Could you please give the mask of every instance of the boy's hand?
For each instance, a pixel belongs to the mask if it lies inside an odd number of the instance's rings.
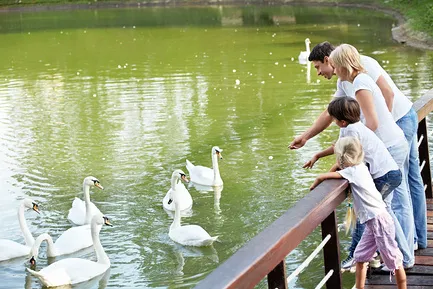
[[[314,158],[312,158],[303,165],[303,168],[312,168],[315,163],[319,158],[315,156],[312,157]]]
[[[310,190],[312,190],[318,186],[323,180],[320,174],[314,181],[312,185],[310,186]]]

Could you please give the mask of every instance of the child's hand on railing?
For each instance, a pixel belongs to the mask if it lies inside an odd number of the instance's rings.
[[[310,187],[310,190],[312,190],[318,186],[324,179],[323,180],[322,175],[320,175],[317,177],[316,178],[313,183]]]
[[[315,154],[312,158],[303,165],[303,168],[312,168],[315,163],[319,158],[318,158]]]

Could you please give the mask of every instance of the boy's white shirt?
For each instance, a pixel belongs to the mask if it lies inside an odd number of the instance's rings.
[[[358,165],[345,168],[337,172],[344,178],[348,180],[351,186],[355,213],[361,224],[369,220],[386,211],[386,206],[382,199],[382,196],[376,188],[372,178],[368,169],[364,163]]]
[[[343,137],[351,136],[355,137],[360,140],[362,146],[365,154],[365,162],[369,164],[369,169],[370,173],[374,179],[378,178],[393,170],[398,170],[399,168],[397,164],[394,160],[389,152],[386,148],[384,143],[377,137],[375,133],[368,128],[361,122],[357,122],[349,125],[340,129],[340,138]]]
[[[394,98],[393,102],[392,115],[395,122],[408,113],[412,106],[412,102],[406,97],[396,85],[392,79],[389,75],[380,65],[376,60],[370,57],[364,55],[360,55],[361,63],[366,71],[366,72],[373,80],[376,83],[379,77],[382,75],[394,93]],[[335,97],[346,96],[355,97],[355,92],[352,83],[338,79],[337,82],[337,90],[334,95]]]

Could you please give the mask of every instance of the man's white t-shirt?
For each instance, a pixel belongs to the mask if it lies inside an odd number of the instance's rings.
[[[399,168],[397,164],[394,160],[382,141],[377,137],[375,133],[368,128],[361,122],[357,122],[349,125],[340,129],[340,138],[343,137],[351,136],[355,137],[360,140],[362,146],[365,154],[364,158],[365,162],[369,164],[369,169],[370,173],[374,179],[378,178],[393,170],[398,170]]]
[[[378,127],[374,132],[383,142],[387,148],[398,144],[406,141],[404,134],[400,127],[397,125],[387,107],[384,99],[380,89],[370,76],[364,73],[359,73],[355,78],[353,82],[353,88],[355,93],[359,90],[367,90],[371,92],[373,99],[375,109],[378,119]],[[365,117],[361,109],[361,121],[365,124],[366,122]]]
[[[388,74],[380,65],[376,60],[368,56],[360,55],[361,63],[366,71],[366,72],[373,80],[376,83],[379,77],[382,75],[394,93],[394,98],[393,102],[392,115],[395,122],[408,113],[412,106],[412,102],[404,95],[391,78]],[[337,82],[337,90],[334,96],[336,97],[345,96],[355,97],[355,91],[353,91],[353,87],[352,83],[338,79]]]
[[[345,168],[342,170],[336,172],[349,181],[352,191],[355,213],[361,224],[369,220],[386,211],[386,206],[382,199],[382,196],[376,188],[372,178],[365,164],[363,163],[358,165]]]

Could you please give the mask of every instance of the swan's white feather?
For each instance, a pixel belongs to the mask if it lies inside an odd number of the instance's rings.
[[[179,183],[176,184],[176,191],[178,191],[179,195],[180,210],[183,211],[191,209],[193,202],[192,198],[189,192],[183,184],[179,182]],[[163,208],[169,211],[175,211],[174,201],[169,204],[169,200],[173,197],[171,197],[172,193],[173,190],[170,188],[167,193],[163,199]]]
[[[208,246],[212,244],[219,236],[211,237],[201,226],[195,225],[187,225],[185,226],[181,226],[177,228],[170,230],[169,237],[174,241],[183,245],[192,246]]]
[[[0,261],[3,261],[15,258],[27,256],[29,255],[31,248],[31,247],[6,239],[0,239]]]
[[[78,225],[80,226],[85,224],[86,212],[86,210],[85,201],[75,197],[74,201],[73,201],[71,209],[69,210],[68,217],[67,217],[73,224]],[[90,206],[91,216],[93,216],[101,213],[100,211],[93,202],[90,202]]]

